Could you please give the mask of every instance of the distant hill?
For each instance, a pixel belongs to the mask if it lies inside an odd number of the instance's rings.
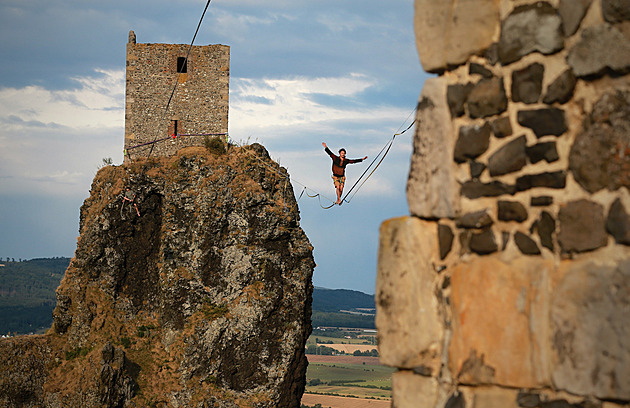
[[[374,309],[375,307],[374,295],[369,295],[359,291],[344,289],[328,289],[315,286],[313,296],[313,309],[326,312],[337,312],[341,310]]]
[[[375,328],[374,320],[375,308],[374,296],[359,291],[344,289],[330,289],[315,287],[313,292],[312,321],[313,327],[339,327],[362,328],[372,329]]]
[[[40,258],[18,262],[12,262],[0,261],[0,285],[0,335],[12,333],[21,334],[40,332],[50,327],[52,323],[52,312],[56,303],[55,291],[59,284],[70,262],[70,258],[57,257],[59,258]]]
[[[70,258],[60,257],[56,258],[40,258],[17,262],[0,262],[0,280],[0,335],[11,333],[20,334],[40,332],[50,327],[52,323],[52,312],[56,303],[55,292],[70,262]],[[375,307],[374,296],[359,291],[346,289],[331,289],[315,287],[313,294],[313,327],[343,327],[374,328],[374,311]]]

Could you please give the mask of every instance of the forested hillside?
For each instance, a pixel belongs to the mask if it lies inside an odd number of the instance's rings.
[[[375,328],[374,320],[375,308],[374,296],[363,293],[358,291],[345,289],[330,289],[315,287],[313,293],[312,322],[313,328],[322,327],[335,327],[364,328],[371,329]]]
[[[374,309],[375,305],[374,296],[363,293],[358,291],[345,289],[328,289],[319,287],[315,287],[313,297],[313,309],[325,312],[337,312],[341,310],[345,310],[349,311],[357,309]]]
[[[17,262],[0,261],[0,285],[0,336],[11,333],[22,334],[40,332],[50,327],[52,322],[52,311],[56,304],[55,291],[64,275],[65,271],[69,264],[70,258],[57,257],[59,258],[41,258]]]
[[[0,261],[0,280],[0,335],[11,334],[23,334],[41,332],[50,327],[52,322],[52,311],[56,303],[55,292],[70,262],[70,258],[57,257],[59,258],[40,258],[17,262]],[[313,294],[313,327],[329,327],[374,328],[374,320],[373,311],[375,307],[373,296],[355,290],[339,289],[330,289],[315,287]]]

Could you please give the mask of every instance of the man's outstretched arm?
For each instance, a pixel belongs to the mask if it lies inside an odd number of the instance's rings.
[[[368,156],[363,157],[365,158],[355,159],[349,159],[348,162],[350,164],[360,163],[368,158]]]
[[[334,159],[335,157],[334,153],[332,153],[328,147],[325,142],[322,142],[323,147],[325,148],[325,152],[332,158]]]

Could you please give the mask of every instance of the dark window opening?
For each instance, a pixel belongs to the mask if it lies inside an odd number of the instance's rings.
[[[168,131],[169,136],[173,136],[173,137],[177,136],[178,132],[178,120],[171,120]]]
[[[187,58],[185,57],[178,57],[177,60],[177,73],[187,73]]]

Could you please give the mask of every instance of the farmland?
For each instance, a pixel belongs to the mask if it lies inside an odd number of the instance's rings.
[[[306,344],[321,344],[325,345],[332,344],[350,344],[371,345],[374,349],[376,346],[376,337],[373,335],[359,335],[355,337],[337,337],[329,336],[325,335],[311,335],[308,340]]]
[[[373,345],[349,344],[326,344],[326,346],[331,348],[339,352],[349,354],[353,354],[355,351],[366,352],[377,349],[377,346]]]
[[[302,404],[311,407],[319,404],[324,408],[390,408],[390,401],[380,400],[364,399],[343,397],[311,394],[304,394],[302,400]]]
[[[395,369],[381,365],[377,356],[376,334],[375,330],[371,329],[328,327],[316,327],[307,342],[307,356],[309,363],[306,375],[306,388],[302,403],[306,407],[312,407],[319,404],[324,408],[382,408],[389,407],[391,402],[391,376]]]
[[[377,357],[358,356],[344,355],[337,355],[333,356],[323,355],[307,355],[308,360],[310,365],[312,363],[351,364],[358,364],[372,366],[376,366],[380,365],[379,358]]]
[[[378,364],[377,358],[371,357],[337,356],[319,356],[309,355],[309,365],[307,371],[307,381],[306,392],[317,394],[333,394],[339,396],[349,396],[365,398],[389,400],[391,396],[391,375],[395,369]]]

